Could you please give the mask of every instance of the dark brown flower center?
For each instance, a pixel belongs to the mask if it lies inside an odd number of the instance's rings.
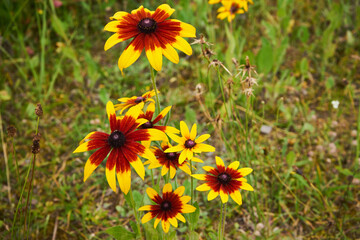
[[[162,211],[167,211],[171,210],[171,202],[167,201],[163,201],[160,206]]]
[[[117,148],[123,146],[125,144],[126,140],[125,135],[120,131],[116,130],[111,133],[111,134],[108,138],[108,142],[111,147],[113,148]]]
[[[192,148],[196,145],[195,141],[194,141],[190,139],[188,139],[187,141],[186,139],[185,146],[187,148]]]
[[[169,152],[171,153],[165,153],[165,155],[167,159],[172,161],[173,160],[177,159],[177,153],[173,152]]]
[[[154,19],[150,18],[143,18],[138,24],[138,28],[140,32],[148,34],[151,33],[155,32],[157,25],[156,21]]]
[[[138,97],[135,99],[135,103],[137,103],[137,104],[143,101],[145,101],[145,98],[143,97]]]
[[[233,3],[230,9],[230,13],[233,14],[235,14],[239,8],[239,5],[238,5],[234,3]]]
[[[152,122],[149,121],[141,125],[141,128],[144,129],[152,128],[153,126]]]
[[[231,181],[231,177],[228,173],[224,172],[225,173],[220,173],[218,176],[218,180],[221,184],[225,185],[229,183]]]

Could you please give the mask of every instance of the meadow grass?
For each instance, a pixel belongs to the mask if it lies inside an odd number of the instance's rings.
[[[204,165],[213,165],[215,155],[220,155],[227,166],[232,161],[240,161],[240,167],[251,167],[255,171],[247,177],[255,192],[242,191],[243,203],[240,207],[232,201],[227,204],[225,231],[227,239],[359,239],[360,141],[359,49],[360,7],[359,1],[310,1],[280,0],[276,1],[254,0],[247,13],[237,16],[230,29],[228,22],[216,18],[216,6],[200,0],[161,1],[176,9],[173,18],[189,23],[213,45],[209,46],[192,45],[193,56],[180,55],[180,62],[176,65],[164,58],[163,70],[155,74],[161,107],[173,105],[169,124],[178,128],[180,120],[198,124],[198,133],[211,133],[210,144],[216,147],[216,152],[203,155]],[[102,30],[115,11],[130,11],[141,5],[154,10],[160,3],[156,1],[64,1],[62,7],[55,7],[53,1],[17,1],[5,0],[0,3],[0,55],[1,59],[0,90],[2,133],[0,212],[0,237],[8,240],[13,229],[15,239],[23,239],[24,214],[28,214],[28,238],[35,239],[112,239],[105,230],[119,225],[129,230],[137,228],[131,206],[127,205],[125,194],[112,192],[104,176],[105,166],[100,166],[84,184],[83,177],[84,162],[91,154],[78,155],[72,153],[82,138],[91,131],[109,129],[105,108],[107,101],[141,94],[152,89],[151,74],[144,53],[136,63],[125,70],[125,76],[121,75],[116,63],[122,51],[128,44],[122,43],[104,53],[103,46],[110,34]],[[187,223],[171,229],[167,239],[216,239],[221,209],[219,200],[208,201],[202,192],[195,192],[195,200],[200,209],[190,218],[192,232],[189,236]],[[37,117],[34,111],[37,103],[41,103],[44,110],[39,127],[41,138],[32,185],[23,185],[32,162],[31,141],[37,128]],[[243,84],[232,58],[245,65],[247,55],[257,72],[253,95],[248,97],[243,92]],[[147,170],[144,183],[135,173],[132,178],[133,195],[136,208],[151,202],[144,196],[146,187],[151,185],[150,171]],[[19,205],[19,218],[13,226],[13,221],[19,199],[24,186],[33,188],[29,207],[31,213],[25,211],[26,197]],[[147,239],[154,239],[162,231],[148,223],[141,226]],[[190,179],[180,172],[176,180],[186,187],[185,194],[190,196]],[[14,138],[6,136],[6,127],[14,125],[18,131]],[[205,59],[202,47],[210,48],[216,55]],[[211,64],[214,59],[219,60],[233,76],[220,66]],[[265,125],[272,128],[268,134],[260,131]],[[333,108],[332,100],[339,100],[339,108]],[[198,164],[196,172],[203,172]]]

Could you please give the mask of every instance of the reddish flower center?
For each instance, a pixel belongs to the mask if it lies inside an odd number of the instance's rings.
[[[225,172],[224,173],[220,173],[218,176],[218,180],[220,183],[220,184],[224,185],[228,184],[231,180],[231,176]]]
[[[171,161],[177,159],[177,154],[175,152],[171,152],[169,153],[165,153],[167,159]]]
[[[125,135],[120,131],[116,130],[111,133],[111,134],[108,138],[108,142],[111,147],[113,148],[117,148],[123,146],[125,144],[126,140]]]
[[[187,148],[192,148],[196,145],[195,141],[194,141],[190,139],[188,139],[187,141],[186,139],[185,146]]]
[[[235,14],[239,8],[239,5],[238,5],[234,3],[233,3],[230,9],[230,13],[233,14]]]
[[[138,28],[140,32],[148,34],[151,33],[155,32],[157,25],[156,21],[154,19],[150,18],[143,18],[138,24]]]
[[[149,121],[141,125],[141,128],[144,129],[152,128],[153,126],[152,122]]]
[[[162,211],[169,211],[171,208],[171,202],[167,201],[163,201],[160,205]]]
[[[145,98],[143,97],[138,97],[135,99],[135,103],[137,103],[137,104],[143,101],[145,101]]]

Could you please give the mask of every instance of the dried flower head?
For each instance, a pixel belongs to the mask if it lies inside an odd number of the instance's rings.
[[[39,134],[34,135],[33,139],[32,152],[34,154],[38,154],[40,151],[40,146],[39,141],[40,143],[40,136],[42,136],[38,133]]]
[[[11,125],[7,127],[7,132],[8,136],[12,138],[13,137],[16,135],[17,131],[18,130],[14,127],[16,126]]]
[[[42,107],[40,103],[38,103],[35,109],[35,112],[38,117],[41,117],[43,115],[43,111]]]

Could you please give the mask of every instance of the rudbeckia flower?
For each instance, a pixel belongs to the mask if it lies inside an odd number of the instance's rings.
[[[185,186],[181,186],[174,191],[172,191],[172,187],[170,182],[163,187],[162,196],[161,196],[153,189],[149,187],[146,191],[149,197],[156,205],[147,205],[140,208],[139,207],[139,211],[149,211],[143,217],[141,221],[145,223],[155,217],[154,227],[155,229],[161,220],[162,224],[162,227],[165,233],[169,232],[170,224],[174,227],[178,227],[177,219],[185,223],[186,221],[182,213],[192,213],[197,209],[193,206],[186,204],[191,200],[191,196],[182,196],[185,190]]]
[[[179,159],[179,163],[181,164],[186,160],[184,159],[192,160],[194,153],[209,152],[214,152],[215,148],[207,144],[202,143],[210,137],[209,133],[200,136],[196,139],[197,132],[197,128],[196,124],[193,125],[190,132],[185,122],[181,120],[180,125],[180,129],[182,137],[180,137],[174,134],[168,133],[168,136],[173,140],[179,144],[177,146],[171,147],[165,150],[165,153],[176,152],[181,152]]]
[[[154,90],[152,90],[145,93],[141,96],[134,96],[130,98],[119,98],[118,101],[123,103],[114,105],[116,111],[121,109],[120,113],[121,115],[123,111],[131,107],[135,106],[144,102],[144,103],[149,101],[152,102],[156,102],[151,98],[156,95]]]
[[[162,67],[162,54],[171,61],[177,64],[179,60],[178,54],[174,48],[178,49],[188,55],[192,55],[192,50],[189,44],[183,37],[195,37],[196,29],[191,25],[178,20],[168,19],[175,10],[166,4],[162,4],[154,11],[150,11],[142,6],[130,13],[121,11],[116,13],[109,19],[114,20],[110,22],[105,26],[104,30],[114,33],[106,42],[104,47],[105,51],[112,47],[118,43],[133,38],[131,42],[126,48],[118,60],[118,66],[121,71],[135,62],[139,58],[144,48],[147,57],[151,65],[156,71],[160,71]]]
[[[222,2],[223,6],[218,9],[218,13],[219,13],[217,17],[218,18],[222,20],[226,18],[227,18],[230,23],[233,19],[234,19],[236,14],[242,14],[248,10],[248,0],[223,0]]]
[[[96,131],[89,133],[80,143],[80,144],[73,153],[89,151],[97,149],[86,162],[84,172],[84,181],[86,181],[93,171],[101,164],[104,159],[108,156],[106,164],[106,178],[112,190],[116,192],[116,175],[120,186],[121,191],[127,194],[130,189],[131,183],[131,170],[130,165],[134,168],[138,175],[144,180],[145,172],[144,166],[138,155],[148,159],[155,159],[154,155],[150,150],[136,141],[159,140],[168,139],[163,132],[156,129],[143,129],[137,130],[135,129],[145,121],[137,121],[137,120],[143,106],[143,103],[131,108],[122,119],[116,117],[115,111],[113,103],[109,101],[106,107],[108,117],[110,124],[111,134]]]
[[[179,162],[179,157],[180,153],[171,152],[166,154],[165,150],[172,147],[172,145],[168,142],[162,142],[161,147],[161,148],[154,147],[151,149],[154,154],[156,158],[156,160],[149,160],[143,164],[150,164],[148,168],[151,169],[162,167],[161,174],[163,176],[167,174],[170,169],[170,178],[173,179],[175,175],[178,168],[190,175],[191,175],[191,171],[189,167],[189,163],[185,160],[181,165]],[[197,158],[193,157],[192,161],[200,162],[204,162],[203,161]]]
[[[244,168],[238,169],[239,165],[239,161],[234,161],[226,168],[221,158],[216,156],[216,168],[209,166],[204,166],[203,169],[209,173],[207,174],[194,174],[191,176],[197,179],[206,181],[207,182],[197,187],[196,190],[201,191],[206,191],[210,190],[208,197],[208,201],[215,199],[219,194],[221,199],[222,203],[226,203],[228,199],[229,194],[233,200],[240,205],[242,204],[242,198],[240,193],[240,189],[251,191],[254,190],[252,186],[248,184],[246,179],[243,177],[249,174],[253,171],[251,168]]]

